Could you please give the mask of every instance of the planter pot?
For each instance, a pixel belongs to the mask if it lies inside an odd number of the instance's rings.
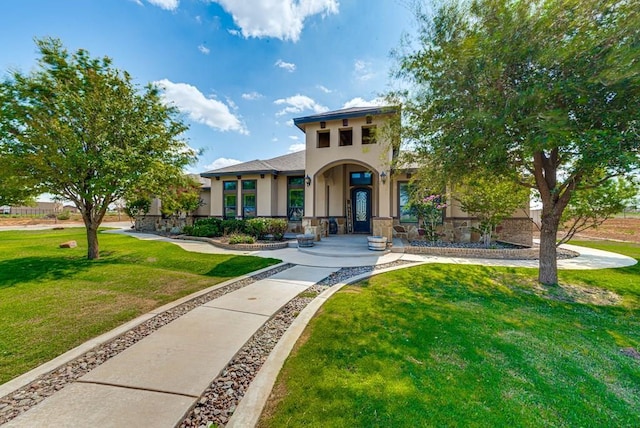
[[[314,244],[314,240],[315,236],[312,234],[301,234],[296,236],[298,243],[298,247],[312,247]]]
[[[370,236],[366,239],[368,239],[368,246],[369,250],[376,251],[382,251],[386,250],[386,248],[387,238],[382,236]]]

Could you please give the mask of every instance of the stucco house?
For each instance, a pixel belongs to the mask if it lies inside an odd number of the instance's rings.
[[[275,217],[288,219],[291,232],[310,232],[320,236],[332,233],[344,234],[359,233],[386,236],[390,241],[395,234],[405,233],[411,238],[417,235],[418,221],[408,209],[411,168],[395,171],[390,170],[392,157],[397,154],[384,139],[384,133],[375,132],[400,111],[393,107],[366,107],[342,109],[293,119],[295,126],[305,134],[306,150],[265,160],[255,160],[202,173],[200,177],[210,180],[210,186],[203,185],[203,204],[196,215],[226,218]],[[441,228],[445,240],[458,241],[477,240],[472,228],[474,220],[452,202],[446,208]],[[528,201],[523,201],[523,208],[502,223],[498,231],[499,239],[526,245],[532,245],[531,225],[528,215]]]

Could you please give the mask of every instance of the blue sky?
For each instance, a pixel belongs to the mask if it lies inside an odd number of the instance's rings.
[[[389,51],[398,48],[402,35],[413,30],[413,16],[403,0],[86,0],[5,0],[2,5],[0,32],[0,72],[16,68],[26,72],[34,68],[37,56],[33,38],[48,36],[60,38],[69,51],[84,47],[94,56],[110,56],[118,68],[128,71],[141,86],[156,81],[164,90],[165,99],[178,105],[190,130],[186,133],[190,146],[204,150],[197,165],[190,168],[191,172],[200,172],[241,161],[270,158],[303,148],[304,134],[292,125],[293,118],[345,107],[372,105],[378,96],[389,88],[389,71],[393,64]]]

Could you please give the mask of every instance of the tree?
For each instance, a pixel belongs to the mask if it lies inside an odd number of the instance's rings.
[[[517,185],[511,180],[493,176],[490,172],[481,172],[465,178],[455,190],[454,196],[464,211],[478,218],[480,222],[480,228],[485,246],[489,247],[493,233],[501,222],[512,215],[517,209],[525,207],[529,201],[529,191],[525,187]]]
[[[487,169],[539,192],[542,203],[539,272],[538,280],[545,284],[557,283],[556,239],[562,214],[577,189],[596,188],[612,177],[628,174],[639,165],[640,57],[640,16],[635,2],[612,0],[472,0],[468,2],[447,2],[432,15],[417,8],[419,38],[408,52],[399,54],[398,76],[412,89],[392,95],[403,98],[403,135],[416,147],[415,155],[430,175],[456,181],[475,171]],[[601,171],[606,172],[600,181],[587,180]]]
[[[187,128],[178,118],[176,109],[162,103],[158,89],[151,84],[141,90],[133,83],[130,75],[113,67],[110,58],[91,58],[86,50],[81,49],[70,55],[58,39],[35,40],[41,56],[36,70],[27,75],[14,71],[1,85],[0,129],[5,130],[0,136],[0,151],[21,175],[12,177],[19,182],[37,182],[39,189],[73,202],[80,211],[86,228],[89,259],[99,259],[99,250],[97,232],[109,205],[135,187],[156,193],[182,175],[182,168],[195,160],[196,153],[179,137]]]
[[[192,212],[197,210],[203,203],[200,195],[201,183],[188,175],[183,175],[180,180],[173,183],[166,189],[161,196],[161,210],[164,215],[187,215]]]
[[[577,190],[562,215],[561,222],[565,230],[564,236],[558,241],[558,245],[565,243],[572,239],[574,235],[587,229],[597,227],[610,218],[624,210],[627,206],[638,194],[638,186],[631,181],[619,178],[608,180],[598,187]]]

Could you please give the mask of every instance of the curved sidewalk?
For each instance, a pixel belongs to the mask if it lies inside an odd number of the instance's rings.
[[[303,253],[296,248],[268,251],[233,251],[218,248],[204,242],[179,240],[152,235],[126,232],[139,239],[172,242],[188,251],[210,253],[255,255],[277,258],[296,266],[209,301],[157,330],[6,424],[7,427],[56,426],[165,426],[169,427],[178,424],[211,382],[257,330],[288,302],[309,287],[342,267],[368,266],[401,260],[425,263],[449,263],[528,267],[537,267],[537,260],[527,261],[450,258],[395,253],[373,254],[353,251],[350,256],[338,250],[347,244],[336,239],[332,246],[325,242],[327,255]],[[231,422],[239,426],[250,426],[257,417],[284,360],[307,323],[324,302],[345,283],[341,283],[328,289],[306,307],[276,347],[252,384]],[[559,261],[559,267],[565,269],[595,269],[635,265],[635,259],[611,253],[570,246],[582,254],[577,258]],[[38,372],[43,373],[85,353],[89,349],[106,342],[124,331],[122,327],[85,344],[46,365],[0,387],[0,397],[34,379]],[[127,324],[130,328],[168,309],[168,305]],[[348,281],[356,281],[373,274],[369,272]],[[120,230],[107,233],[125,233]]]

